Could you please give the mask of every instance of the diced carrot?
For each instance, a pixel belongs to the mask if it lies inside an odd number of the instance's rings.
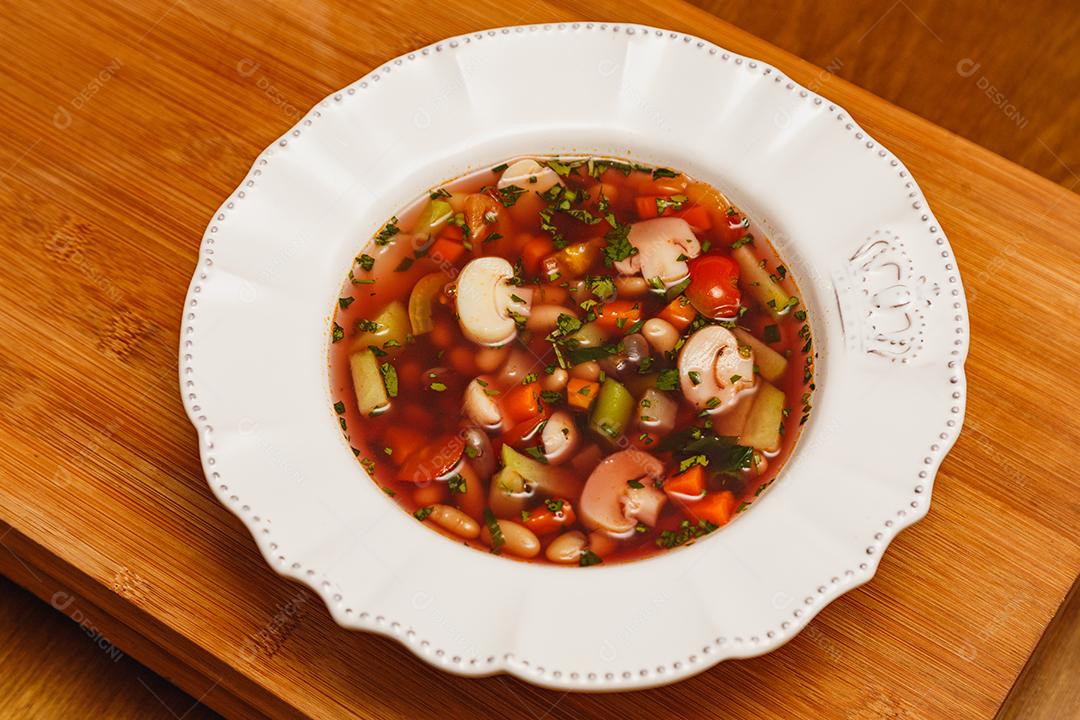
[[[579,378],[571,378],[568,383],[567,388],[567,398],[568,404],[572,407],[587,411],[597,396],[599,391],[599,383],[593,382]]]
[[[540,399],[540,386],[538,382],[532,382],[527,384],[520,384],[505,392],[501,397],[501,408],[504,414],[512,423],[516,424],[540,415],[543,409]]]
[[[703,206],[693,206],[674,214],[685,220],[695,232],[702,232],[712,228],[712,223],[708,212]]]
[[[700,465],[694,465],[687,470],[664,480],[663,490],[670,495],[676,495],[682,498],[701,498],[705,492],[705,469]]]
[[[385,432],[384,443],[391,451],[390,459],[399,465],[406,461],[412,454],[425,445],[427,439],[424,434],[410,426],[393,425]]]
[[[526,243],[521,252],[522,261],[525,270],[529,277],[535,277],[539,272],[543,258],[555,252],[555,248],[553,242],[549,236],[537,236]]]
[[[573,524],[576,518],[574,511],[569,501],[561,499],[547,501],[537,509],[528,512],[527,516],[523,516],[523,524],[537,535],[544,535],[559,531]],[[551,507],[559,508],[553,511]]]
[[[681,332],[693,322],[696,317],[696,311],[686,296],[680,295],[659,312],[657,316],[665,320]]]
[[[658,217],[658,213],[656,201],[656,196],[639,196],[635,198],[635,204],[639,217],[645,219]]]
[[[733,493],[729,491],[710,493],[700,500],[692,502],[684,503],[682,505],[687,514],[696,521],[704,520],[719,526],[726,524],[733,514],[735,506],[735,499]]]
[[[641,318],[641,308],[639,302],[628,300],[611,300],[598,307],[596,322],[597,325],[609,331],[622,330],[625,334]]]
[[[447,237],[445,228],[443,232],[435,241],[432,245],[428,254],[429,257],[438,263],[448,263],[452,265],[457,263],[465,251],[464,245]]]

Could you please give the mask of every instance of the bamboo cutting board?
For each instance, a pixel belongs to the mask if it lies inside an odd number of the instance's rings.
[[[651,8],[598,0],[582,7],[563,0],[513,4],[374,0],[368,4],[286,3],[239,7],[221,0],[162,0],[125,8],[108,2],[53,1],[7,7],[0,15],[0,260],[0,544],[0,570],[69,614],[74,607],[100,634],[215,709],[234,717],[590,717],[761,716],[858,718],[991,717],[1080,569],[1078,452],[1080,430],[1070,407],[1080,388],[1074,368],[1080,198],[677,0]],[[498,25],[587,18],[641,22],[697,34],[737,52],[763,59],[840,104],[911,168],[950,238],[967,287],[972,323],[968,424],[938,477],[931,513],[890,547],[873,582],[834,601],[789,645],[761,659],[725,663],[677,686],[623,695],[569,695],[534,688],[507,677],[465,680],[435,671],[389,640],[340,630],[311,593],[276,576],[262,561],[244,527],[212,498],[200,471],[195,434],[183,414],[176,387],[176,347],[182,301],[206,221],[258,155],[318,100],[391,57],[452,34]]]

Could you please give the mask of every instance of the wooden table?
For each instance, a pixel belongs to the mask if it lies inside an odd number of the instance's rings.
[[[322,2],[238,8],[220,0],[165,0],[132,7],[74,0],[19,4],[0,13],[0,131],[0,299],[0,409],[0,571],[52,603],[69,601],[105,638],[226,716],[407,717],[437,714],[450,717],[785,716],[866,718],[987,717],[995,713],[1080,569],[1077,459],[1080,430],[1069,406],[1080,390],[1072,359],[1080,324],[1076,310],[1080,197],[676,0],[649,8],[602,0],[578,7],[562,0],[512,4],[481,0],[465,5],[380,2],[337,6]],[[770,63],[841,104],[913,171],[953,244],[968,290],[972,327],[968,426],[939,474],[931,514],[890,547],[873,582],[833,602],[798,638],[768,657],[727,663],[674,687],[616,696],[569,695],[537,689],[505,677],[466,681],[436,672],[390,641],[339,629],[311,593],[276,576],[261,560],[243,526],[212,498],[200,471],[194,433],[184,416],[176,387],[176,352],[181,303],[206,221],[257,155],[316,101],[390,57],[448,35],[503,24],[586,18],[642,22],[692,33]]]

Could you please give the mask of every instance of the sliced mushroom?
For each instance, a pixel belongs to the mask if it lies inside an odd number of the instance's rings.
[[[681,387],[684,397],[700,409],[712,414],[721,413],[733,407],[738,397],[744,392],[752,392],[755,387],[753,353],[748,346],[740,345],[736,337],[728,330],[720,326],[712,325],[703,327],[692,334],[680,351],[678,366]]]
[[[529,316],[532,290],[513,286],[508,282],[514,275],[514,269],[508,261],[500,257],[490,256],[475,259],[466,264],[458,278],[455,296],[459,323],[464,334],[472,341],[485,346],[499,346],[513,340],[517,332],[516,318]]]
[[[523,159],[513,163],[506,168],[497,184],[500,189],[513,185],[524,189],[541,193],[546,191],[555,185],[561,183],[559,176],[550,168],[542,165],[533,159]]]
[[[666,435],[673,430],[678,412],[678,405],[668,394],[649,387],[645,392],[638,403],[637,410],[637,423],[642,429],[660,436]]]
[[[465,389],[463,401],[464,411],[469,420],[478,426],[486,430],[499,430],[503,424],[502,412],[497,401],[497,394],[494,390],[490,380],[483,377],[479,377],[472,380]]]
[[[615,264],[616,269],[623,275],[634,275],[640,273],[649,284],[662,283],[664,289],[674,286],[686,278],[688,274],[687,260],[700,255],[700,244],[688,223],[680,218],[657,218],[632,224],[627,240],[637,249],[637,253]]]
[[[647,453],[637,450],[626,450],[609,455],[594,469],[583,488],[578,506],[579,514],[584,524],[591,529],[620,534],[632,532],[639,521],[653,524],[667,496],[655,487],[654,481],[663,474],[663,463]]]
[[[557,465],[569,460],[579,445],[580,439],[580,433],[571,416],[568,412],[561,410],[554,413],[545,423],[541,434],[541,438],[545,458],[550,465]]]

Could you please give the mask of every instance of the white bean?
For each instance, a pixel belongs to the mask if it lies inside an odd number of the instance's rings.
[[[549,304],[533,306],[526,321],[526,328],[535,332],[549,332],[556,327],[557,319],[559,315],[564,314],[577,318],[576,313],[571,309],[559,305]]]
[[[551,374],[543,374],[540,378],[540,382],[542,389],[549,391],[558,392],[563,390],[568,383],[569,375],[565,369],[556,367]]]
[[[660,318],[651,318],[645,322],[641,329],[641,332],[656,352],[667,352],[673,349],[678,342],[679,334],[675,327],[665,320]]]
[[[559,536],[550,542],[545,551],[546,558],[553,562],[564,564],[577,564],[582,553],[587,548],[587,540],[584,534],[578,531],[570,531]]]
[[[475,520],[456,508],[442,504],[435,504],[428,518],[447,531],[464,538],[471,539],[478,537],[480,533],[480,526]]]
[[[596,381],[598,379],[601,369],[599,364],[595,361],[589,361],[573,366],[570,371],[570,375],[576,378],[592,381]]]
[[[639,275],[620,275],[615,278],[614,282],[618,297],[631,299],[645,296],[649,293],[650,289],[647,281]]]
[[[496,520],[497,525],[500,529],[504,541],[501,550],[513,555],[524,558],[533,558],[540,552],[540,542],[536,535],[529,529],[515,522],[504,520]],[[491,536],[486,525],[480,530],[480,539],[489,546],[493,546]]]

